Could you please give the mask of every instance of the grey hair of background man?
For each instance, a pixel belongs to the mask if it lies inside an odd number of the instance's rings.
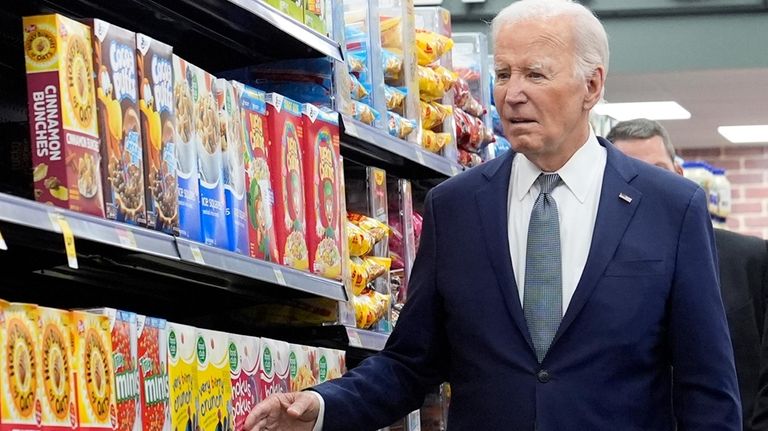
[[[672,162],[675,163],[675,150],[668,133],[664,127],[656,121],[642,118],[619,122],[613,127],[606,137],[607,140],[614,143],[618,140],[633,140],[638,139],[643,140],[658,136],[662,138],[665,148]]]
[[[575,68],[579,78],[585,79],[591,76],[598,66],[603,66],[607,74],[609,59],[609,48],[607,35],[603,26],[591,11],[585,7],[570,0],[518,0],[505,8],[492,20],[491,29],[493,40],[495,40],[499,32],[505,25],[531,19],[546,19],[563,16],[571,17],[573,21],[571,27],[574,33],[576,63]]]

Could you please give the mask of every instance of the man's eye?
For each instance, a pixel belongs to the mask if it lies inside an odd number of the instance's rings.
[[[496,79],[500,81],[509,79],[509,73],[507,72],[496,72]]]
[[[543,74],[536,72],[529,72],[527,76],[532,79],[537,79],[535,80],[542,79],[545,77]]]

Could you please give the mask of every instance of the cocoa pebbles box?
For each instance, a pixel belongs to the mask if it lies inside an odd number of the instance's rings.
[[[104,175],[103,184],[106,218],[138,225],[146,225],[146,217],[142,137],[140,123],[136,53],[136,35],[132,32],[98,19],[90,21],[93,32],[94,69],[96,76],[96,91],[97,113],[101,144],[101,168]]]
[[[179,216],[178,211],[176,172],[176,121],[173,96],[174,82],[172,59],[172,47],[139,33],[136,39],[140,97],[141,125],[144,155],[144,174],[146,187],[147,227],[173,234],[178,233]]]
[[[266,97],[267,105],[267,118],[269,141],[268,151],[273,191],[275,195],[274,214],[280,264],[304,271],[309,270],[308,253],[306,242],[306,226],[301,144],[303,136],[301,105],[297,102],[276,93],[268,93]]]
[[[275,200],[271,181],[269,159],[267,150],[268,138],[268,129],[266,119],[266,101],[264,92],[244,85],[240,94],[241,110],[243,117],[245,148],[246,153],[245,157],[248,223],[249,255],[255,258],[271,262],[278,262],[278,254],[275,227],[274,210]]]
[[[202,239],[200,203],[200,195],[198,175],[197,137],[194,95],[197,95],[195,67],[174,54],[173,64],[174,88],[173,92],[177,131],[176,147],[179,221],[179,236],[201,243]]]
[[[341,279],[341,224],[340,199],[344,199],[340,193],[339,179],[340,145],[338,114],[325,112],[310,104],[305,104],[303,114],[304,138],[302,144],[302,150],[307,229],[307,241],[310,272],[332,279]]]
[[[93,57],[90,27],[60,15],[43,15],[23,18],[23,36],[28,92],[28,110],[32,151],[34,194],[37,201],[97,216],[104,217],[101,175],[100,146],[93,74]]]

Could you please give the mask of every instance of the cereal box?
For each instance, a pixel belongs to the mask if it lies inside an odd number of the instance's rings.
[[[38,379],[39,386],[42,390],[40,397],[41,403],[41,427],[45,430],[65,431],[77,426],[77,416],[76,397],[71,334],[72,330],[71,312],[56,309],[39,307],[38,312],[40,335],[40,355]]]
[[[210,431],[233,430],[233,424],[232,393],[228,334],[208,330],[198,329],[196,333],[197,338],[196,349],[198,362],[197,377],[198,410],[199,430],[204,431]]]
[[[308,346],[292,344],[290,346],[289,364],[290,378],[290,387],[292,392],[301,391],[317,384],[317,376],[319,372],[317,369],[318,364],[317,353],[317,348]]]
[[[339,178],[339,166],[340,154],[338,114],[325,112],[310,104],[304,104],[303,116],[304,138],[302,144],[304,187],[306,204],[307,242],[310,272],[332,279],[341,279],[341,222],[340,201],[344,196],[340,195]]]
[[[104,213],[101,179],[100,150],[93,71],[91,31],[88,26],[59,15],[23,17],[23,38],[27,73],[29,126],[32,149],[34,192],[35,200],[102,217]]]
[[[138,365],[140,393],[140,405],[143,431],[167,431],[171,430],[168,402],[169,404],[169,383],[167,361],[167,322],[162,319],[137,315],[138,348]]]
[[[345,351],[325,348],[318,348],[318,383],[321,383],[341,377],[346,371],[346,366]]]
[[[173,55],[174,102],[177,130],[176,139],[176,147],[179,224],[179,236],[196,241],[202,241],[200,202],[200,194],[198,176],[197,133],[194,97],[198,92],[196,76],[194,72],[196,68],[177,56]]]
[[[174,431],[198,430],[197,416],[197,389],[196,382],[197,370],[196,347],[196,328],[189,326],[173,323],[168,323],[168,366],[170,389],[170,404],[171,426]]]
[[[227,244],[227,238],[225,214],[225,202],[223,182],[222,131],[219,121],[218,110],[214,87],[215,77],[202,69],[192,66],[192,100],[194,104],[197,154],[200,191],[200,204],[202,235],[204,244],[225,248]]]
[[[242,119],[239,99],[236,94],[235,88],[230,82],[223,79],[217,79],[215,83],[215,90],[218,107],[220,126],[222,130],[221,134],[223,177],[222,176],[225,198],[225,212],[227,240],[225,248],[238,253],[248,255],[248,231],[245,201],[245,156]]]
[[[178,233],[179,215],[177,196],[176,165],[176,121],[174,101],[174,80],[172,47],[142,34],[137,34],[136,41],[139,88],[144,165],[144,175],[146,187],[147,227],[173,234]]]
[[[260,400],[264,400],[271,395],[277,393],[285,393],[290,392],[289,360],[290,350],[290,345],[286,342],[265,338],[261,338],[258,379],[258,396]]]
[[[79,424],[79,430],[114,430],[117,426],[117,414],[115,392],[113,360],[109,317],[94,314],[84,311],[73,311],[71,314],[73,323],[71,332],[74,339],[74,362]]]
[[[88,310],[94,313],[103,315],[108,317],[110,324],[111,340],[112,344],[117,410],[117,431],[142,431],[141,420],[141,413],[139,401],[138,354],[137,314],[108,308]]]
[[[305,0],[304,17],[304,23],[311,28],[323,35],[327,35],[326,14],[326,7],[325,0]]]
[[[242,430],[247,416],[259,400],[257,397],[258,391],[257,379],[258,363],[260,348],[260,339],[256,337],[243,336],[230,334],[229,343],[229,356],[231,377],[234,430]]]
[[[0,431],[22,431],[38,429],[40,417],[40,397],[43,392],[38,388],[42,381],[38,374],[41,372],[39,347],[38,310],[36,306],[27,304],[6,304],[6,308],[0,311],[0,369],[2,373],[0,380]]]
[[[272,6],[278,10],[300,22],[303,22],[304,16],[304,7],[303,5],[305,0],[266,0],[266,3]]]
[[[270,159],[270,169],[275,200],[274,214],[279,256],[279,262],[287,266],[302,270],[309,270],[308,255],[306,243],[306,228],[301,146],[303,136],[302,117],[300,104],[277,93],[268,93],[266,97],[267,105],[267,118],[269,142],[267,153]]]
[[[103,184],[106,218],[141,225],[146,225],[146,216],[141,127],[138,103],[136,48],[136,38],[135,33],[95,18],[90,22],[93,32],[92,38],[93,44],[94,71],[96,75],[96,98],[97,114],[101,147],[101,168],[104,175]]]
[[[246,173],[247,206],[249,233],[249,256],[271,262],[278,262],[278,253],[274,219],[274,208],[275,200],[271,182],[269,161],[267,149],[268,137],[268,130],[266,120],[266,109],[265,92],[246,86],[241,91],[241,112],[243,116],[243,120],[246,156],[245,155]]]

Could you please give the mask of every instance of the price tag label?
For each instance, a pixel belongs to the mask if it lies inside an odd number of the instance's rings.
[[[60,231],[64,238],[64,250],[67,254],[67,264],[70,268],[75,269],[79,268],[77,261],[77,251],[75,251],[75,237],[72,233],[72,228],[69,227],[69,223],[63,214],[56,214],[56,221],[59,226]]]
[[[0,234],[0,250],[8,250],[7,244],[6,243],[3,237],[1,231]]]
[[[286,286],[287,284],[281,269],[275,268],[273,270],[275,277],[277,283],[281,285]]]
[[[461,172],[459,168],[455,165],[452,164],[451,167],[451,171],[453,176],[457,175]]]
[[[419,164],[424,165],[425,165],[425,163],[424,156],[422,151],[417,149],[416,152],[416,158]]]
[[[350,329],[348,331],[349,345],[353,347],[361,348],[363,347],[360,335],[357,331]]]
[[[129,230],[120,228],[116,228],[117,235],[120,243],[123,246],[130,249],[137,249],[137,244],[134,233]]]
[[[195,262],[201,265],[205,265],[205,262],[201,251],[197,245],[191,245],[190,248],[193,258]]]

